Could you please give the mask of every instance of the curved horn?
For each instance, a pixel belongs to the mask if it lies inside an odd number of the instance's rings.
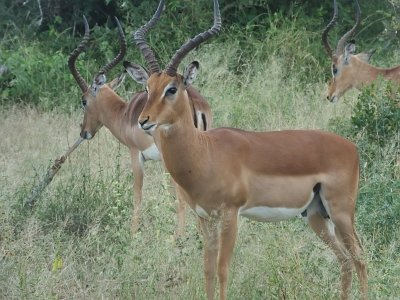
[[[329,57],[332,57],[333,55],[333,51],[329,44],[328,39],[328,34],[331,28],[333,28],[336,23],[336,22],[338,15],[338,8],[336,0],[334,0],[334,12],[333,16],[331,20],[328,24],[324,30],[322,34],[322,42]]]
[[[83,77],[76,68],[75,64],[76,60],[81,53],[84,49],[89,40],[89,26],[87,20],[85,16],[83,16],[84,20],[85,29],[85,33],[83,38],[81,42],[76,49],[73,50],[70,55],[68,59],[68,65],[71,72],[74,78],[83,92],[85,93],[89,88],[86,82]]]
[[[120,40],[120,50],[116,57],[110,62],[103,67],[98,73],[99,74],[105,74],[111,70],[114,67],[122,60],[126,53],[127,48],[127,44],[125,36],[121,25],[117,17],[115,17],[115,19],[117,24]]]
[[[144,37],[148,31],[150,29],[154,26],[159,19],[164,9],[164,4],[165,0],[160,0],[157,10],[153,16],[146,24],[142,26],[134,33],[133,37],[136,44],[144,56],[150,70],[150,73],[160,72],[160,67],[151,48],[147,43]]]
[[[360,25],[360,21],[361,11],[360,6],[358,0],[354,0],[356,5],[356,22],[354,26],[346,33],[342,36],[337,45],[336,54],[336,55],[340,56],[339,55],[343,54],[345,45],[346,43],[349,39],[354,33],[359,25]]]
[[[214,23],[212,27],[208,30],[204,32],[199,34],[182,45],[180,49],[176,51],[175,55],[172,58],[166,69],[166,73],[170,76],[175,76],[177,71],[178,65],[189,52],[203,42],[207,40],[215,35],[220,31],[221,25],[221,17],[219,7],[218,0],[214,0]]]

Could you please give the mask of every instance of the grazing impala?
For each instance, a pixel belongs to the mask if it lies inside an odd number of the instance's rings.
[[[142,129],[154,137],[156,145],[161,152],[167,169],[179,186],[180,192],[199,218],[205,242],[204,259],[207,299],[214,299],[214,277],[218,274],[221,300],[227,298],[228,271],[237,233],[238,215],[261,221],[278,221],[301,215],[305,217],[314,231],[335,252],[341,267],[341,299],[347,299],[351,288],[353,267],[355,266],[359,279],[362,298],[367,299],[367,279],[366,266],[362,259],[362,249],[354,228],[354,219],[359,177],[359,158],[355,145],[340,136],[316,130],[295,130],[268,132],[251,132],[233,128],[219,128],[201,132],[193,126],[188,90],[197,74],[198,62],[191,62],[180,76],[177,72],[178,66],[187,53],[219,32],[221,23],[218,1],[214,0],[214,23],[211,28],[185,43],[175,54],[165,70],[148,73],[137,65],[134,74],[138,81],[146,85],[147,101],[138,121]]]
[[[70,55],[68,62],[69,67],[73,76],[77,82],[83,93],[82,102],[85,110],[83,123],[81,126],[81,137],[88,140],[92,139],[96,133],[103,125],[108,128],[111,132],[118,140],[129,148],[132,162],[134,193],[134,209],[132,217],[132,233],[136,232],[139,227],[142,195],[143,177],[143,165],[146,160],[160,160],[161,157],[154,143],[154,139],[139,128],[137,123],[138,117],[145,104],[148,95],[143,91],[135,94],[129,103],[126,102],[116,94],[113,90],[124,79],[124,74],[107,84],[105,74],[122,60],[126,52],[126,41],[122,28],[117,20],[120,39],[120,52],[111,62],[101,69],[95,77],[91,86],[87,84],[82,76],[76,68],[75,62],[79,55],[83,50],[89,39],[89,26],[85,18],[85,34],[81,43]],[[193,109],[191,114],[196,116],[196,126],[204,129],[211,124],[211,114],[210,109],[207,103],[196,90],[192,89],[189,92]],[[178,211],[178,221],[177,236],[181,235],[183,231],[185,215],[185,202],[178,197],[179,202]],[[158,18],[163,9],[159,9],[154,18]]]
[[[352,88],[359,88],[364,85],[372,83],[379,75],[386,79],[394,82],[400,85],[400,66],[389,68],[380,68],[370,65],[369,62],[372,53],[363,53],[355,54],[355,46],[354,41],[349,41],[351,37],[355,32],[359,25],[361,12],[358,0],[355,0],[356,8],[356,23],[350,30],[341,37],[337,44],[335,53],[331,48],[328,41],[328,34],[330,29],[335,25],[338,14],[338,9],[336,0],[334,0],[334,12],[333,17],[325,29],[322,34],[322,41],[325,49],[332,62],[332,73],[333,77],[329,85],[327,99],[332,102],[336,102],[345,92]]]

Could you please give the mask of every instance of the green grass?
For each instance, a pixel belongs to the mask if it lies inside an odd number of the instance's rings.
[[[67,113],[55,110],[43,112],[24,106],[9,106],[0,112],[0,161],[1,165],[0,200],[0,299],[205,299],[204,281],[202,267],[202,242],[193,213],[188,212],[185,238],[177,241],[173,240],[176,223],[175,200],[168,193],[168,176],[157,162],[146,163],[143,208],[143,220],[140,232],[132,238],[130,231],[133,192],[129,153],[104,129],[91,141],[81,145],[64,165],[38,201],[36,208],[32,212],[24,206],[24,200],[52,162],[72,144],[78,135],[83,112]],[[305,75],[294,66],[289,71],[283,55],[271,55],[263,59],[250,59],[236,42],[227,45],[209,44],[190,54],[182,65],[196,58],[202,64],[196,85],[209,100],[214,114],[214,126],[232,126],[254,130],[277,130],[287,128],[318,128],[332,130],[331,119],[349,120],[359,92],[353,91],[334,105],[325,101],[325,84],[322,75],[318,81],[307,82]],[[301,219],[273,224],[259,223],[241,219],[239,232],[230,274],[228,299],[338,299],[339,271],[335,256],[307,227]],[[364,246],[369,273],[369,295],[371,299],[400,299],[400,243],[399,172],[393,164],[393,142],[380,150],[389,156],[383,156],[371,166],[363,166],[356,222],[356,226]],[[357,279],[352,288],[353,299],[359,298]],[[119,92],[128,99],[133,83]],[[386,178],[386,170],[397,170],[392,177]],[[244,64],[241,73],[237,72],[236,64]],[[78,94],[74,99],[58,99],[68,101],[79,101]],[[322,67],[315,72],[323,73]]]

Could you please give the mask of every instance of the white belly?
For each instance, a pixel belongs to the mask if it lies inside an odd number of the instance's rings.
[[[155,144],[153,143],[152,145],[143,151],[141,152],[145,160],[154,160],[158,161],[161,160],[161,156],[159,151]]]
[[[301,208],[290,208],[278,207],[256,206],[258,207],[244,208],[240,208],[239,215],[258,221],[268,222],[272,222],[284,220],[289,218],[294,217],[299,215],[305,210],[306,206]]]

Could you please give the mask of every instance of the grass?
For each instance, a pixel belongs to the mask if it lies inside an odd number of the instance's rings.
[[[202,267],[202,239],[199,235],[194,214],[188,212],[185,238],[174,240],[176,220],[175,201],[168,193],[168,177],[159,163],[146,162],[143,209],[143,220],[140,232],[132,237],[130,231],[133,192],[129,153],[103,128],[91,142],[86,142],[75,151],[45,191],[32,212],[23,205],[23,201],[54,159],[65,151],[78,135],[82,114],[79,110],[69,114],[57,111],[41,112],[29,107],[12,106],[0,112],[0,161],[1,165],[0,200],[0,299],[205,299],[204,282]],[[241,53],[239,45],[234,43],[224,47],[218,44],[210,44],[191,54],[182,65],[196,58],[202,65],[196,85],[209,100],[214,113],[214,126],[232,126],[255,130],[277,130],[287,128],[313,128],[330,129],[330,120],[336,118],[348,119],[359,92],[351,92],[340,102],[333,105],[324,100],[325,84],[323,79],[313,83],[306,83],[300,72],[287,76],[284,59],[276,54],[260,61],[243,60],[249,64],[238,73],[232,65],[237,64]],[[301,219],[271,224],[259,223],[241,219],[239,233],[231,269],[228,299],[338,299],[339,271],[335,256],[307,227]],[[387,179],[381,170],[392,168],[387,159],[381,158],[371,169],[374,173],[363,176],[361,181],[359,207],[356,217],[357,228],[365,249],[365,256],[369,270],[370,299],[400,299],[399,211],[390,214],[388,210],[398,210],[399,190],[399,178]],[[359,298],[356,279],[352,291],[353,298]],[[392,220],[381,225],[387,215],[395,216]],[[128,98],[131,93],[122,89],[121,94]]]

